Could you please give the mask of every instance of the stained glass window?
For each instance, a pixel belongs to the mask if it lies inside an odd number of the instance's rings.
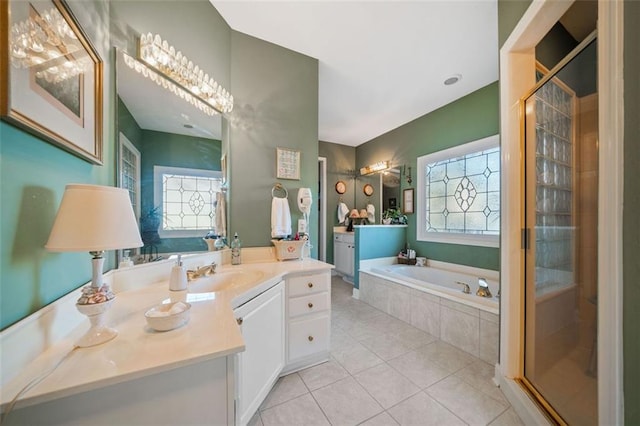
[[[419,180],[419,193],[418,240],[436,240],[440,241],[448,235],[455,234],[467,236],[491,236],[496,244],[500,229],[500,152],[497,136],[485,139],[418,158]],[[440,236],[433,239],[428,236],[436,234]]]
[[[222,181],[220,173],[204,170],[168,168],[156,166],[155,170],[156,182],[162,183],[156,190],[156,195],[161,192],[162,220],[161,231],[177,234],[177,231],[197,231],[196,235],[203,234],[202,231],[215,230],[215,213],[216,193],[221,191]]]

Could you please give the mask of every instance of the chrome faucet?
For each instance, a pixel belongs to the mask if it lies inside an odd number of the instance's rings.
[[[462,288],[462,292],[466,294],[470,294],[471,292],[469,285],[466,283],[458,281],[456,281],[456,284],[460,285],[464,288]]]
[[[211,264],[200,267],[194,270],[187,270],[187,280],[190,281],[200,278],[204,276],[208,276],[214,274],[217,266],[216,262],[212,262]]]
[[[490,298],[492,295],[489,289],[488,283],[487,282],[485,278],[478,278],[478,289],[476,293],[477,296]]]

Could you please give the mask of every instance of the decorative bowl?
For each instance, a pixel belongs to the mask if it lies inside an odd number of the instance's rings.
[[[150,309],[144,314],[149,327],[157,331],[168,331],[179,327],[185,324],[189,321],[191,304],[179,301],[171,303],[157,305]]]

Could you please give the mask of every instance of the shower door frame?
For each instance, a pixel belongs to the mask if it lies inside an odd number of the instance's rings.
[[[532,3],[500,50],[500,87],[502,172],[501,181],[501,200],[503,215],[501,221],[501,277],[502,287],[500,333],[500,362],[496,367],[496,378],[505,394],[525,423],[542,423],[550,421],[528,395],[519,380],[524,376],[524,290],[522,284],[524,277],[524,251],[522,247],[522,231],[525,227],[524,202],[524,153],[523,112],[519,100],[535,86],[535,46],[574,2],[546,0]],[[598,229],[598,419],[600,424],[623,424],[622,327],[622,253],[623,111],[623,1],[598,2],[598,56],[599,126]]]

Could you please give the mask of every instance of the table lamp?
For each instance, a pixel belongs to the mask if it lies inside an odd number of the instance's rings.
[[[141,247],[142,243],[138,226],[127,189],[104,186],[77,184],[68,184],[66,188],[45,248],[51,251],[62,252],[88,251],[92,256],[92,282],[82,289],[82,294],[76,304],[77,309],[89,318],[92,327],[79,339],[75,346],[88,347],[109,341],[117,335],[117,331],[105,325],[105,314],[115,297],[108,285],[103,283],[102,277],[104,261],[104,250],[110,250]]]

